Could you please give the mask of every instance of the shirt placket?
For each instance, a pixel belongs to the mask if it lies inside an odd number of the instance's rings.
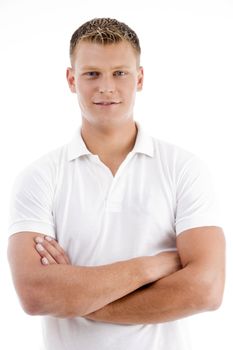
[[[105,197],[104,201],[105,211],[110,212],[117,212],[121,211],[122,203],[122,196],[123,194],[118,185],[124,172],[129,164],[128,164],[132,158],[134,154],[130,152],[121,164],[116,173],[114,177],[109,168],[101,161],[97,155],[93,155],[91,158],[93,162],[97,164],[99,167],[95,168],[97,177],[98,177],[101,186]]]

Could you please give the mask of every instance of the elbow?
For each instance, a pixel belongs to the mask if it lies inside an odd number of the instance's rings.
[[[80,309],[69,300],[65,300],[64,298],[60,299],[53,293],[48,292],[42,285],[35,287],[29,287],[28,289],[24,289],[23,293],[20,293],[20,299],[21,305],[25,313],[32,316],[38,316],[49,315],[54,317],[63,318],[70,318],[82,316],[84,313],[82,308],[80,305]]]
[[[202,286],[199,285],[197,295],[198,293],[199,305],[200,311],[214,311],[218,309],[221,306],[223,297],[224,283],[221,281],[217,282],[216,280],[214,281],[208,281],[202,282]]]
[[[46,298],[45,297],[42,293],[37,292],[33,287],[30,291],[26,292],[25,290],[23,294],[21,294],[20,299],[21,305],[25,313],[31,316],[37,316],[50,315],[50,316],[63,318],[70,317],[68,310],[66,310],[64,306],[62,307],[58,306],[56,300],[52,301],[50,297]]]
[[[23,286],[22,290],[18,291],[17,292],[20,302],[22,308],[26,314],[33,316],[40,315],[44,314],[41,307],[41,303],[39,302],[39,298],[36,294],[35,289]]]
[[[21,278],[17,278],[14,280],[14,284],[15,288],[20,304],[22,308],[26,314],[34,316],[37,315],[42,315],[46,314],[46,310],[48,307],[45,300],[45,291],[44,286],[40,283],[39,279],[30,279],[22,277]]]
[[[192,309],[194,313],[217,310],[221,306],[223,298],[225,281],[225,268],[211,268],[201,265],[203,266],[197,268],[193,265],[187,266],[188,276],[186,288],[186,295],[188,295],[190,309]]]
[[[205,307],[207,311],[214,311],[218,309],[221,306],[223,297],[223,292],[222,292],[215,287],[213,285],[208,288],[209,292],[205,299]]]
[[[36,304],[31,302],[25,301],[27,302],[22,301],[24,302],[21,301],[21,305],[25,313],[31,316],[41,315],[41,314],[36,306]]]

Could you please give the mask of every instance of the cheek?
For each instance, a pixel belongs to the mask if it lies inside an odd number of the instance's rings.
[[[129,102],[133,99],[134,99],[135,93],[136,95],[137,88],[136,84],[134,80],[133,80],[129,82],[128,82],[127,86],[124,86],[124,94],[127,98]]]
[[[88,101],[91,101],[92,94],[92,90],[89,85],[88,87],[87,84],[79,84],[78,87],[77,92],[79,100],[88,103]]]

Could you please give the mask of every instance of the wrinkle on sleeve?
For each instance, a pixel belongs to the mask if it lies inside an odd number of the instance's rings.
[[[218,205],[212,182],[211,175],[206,165],[197,157],[195,155],[185,162],[180,170],[176,186],[176,218],[175,222],[176,232],[178,234],[185,230],[197,227],[210,226],[221,226]]]
[[[55,174],[54,167],[48,162],[44,162],[36,161],[25,169],[17,176],[12,189],[10,201],[8,234],[9,236],[17,232],[25,231],[36,232],[49,235],[55,238],[55,229],[53,213],[53,202],[55,183]]]

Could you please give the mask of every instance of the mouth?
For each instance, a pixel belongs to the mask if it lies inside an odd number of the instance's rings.
[[[122,102],[108,101],[102,101],[98,102],[94,102],[95,105],[106,106],[117,105],[121,103]]]

